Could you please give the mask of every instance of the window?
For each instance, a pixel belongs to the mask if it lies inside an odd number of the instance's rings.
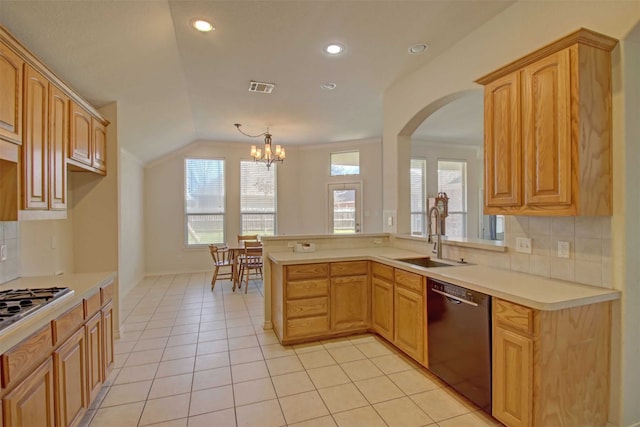
[[[251,161],[241,161],[240,203],[241,225],[241,234],[250,235],[257,234],[263,236],[270,236],[275,235],[276,229],[276,166],[274,163],[269,169],[263,163]]]
[[[186,242],[187,246],[220,243],[225,241],[224,229],[225,219],[225,187],[224,160],[208,159],[185,159],[185,206],[186,228]]]
[[[446,235],[450,237],[466,237],[467,206],[466,161],[438,161],[438,192],[445,192],[449,198],[448,207],[448,215],[445,223]]]
[[[410,165],[410,192],[411,226],[411,235],[425,235],[425,224],[427,200],[426,179],[426,159],[412,159]]]
[[[350,151],[352,152],[331,153],[331,176],[356,175],[360,175],[359,156],[359,151]]]

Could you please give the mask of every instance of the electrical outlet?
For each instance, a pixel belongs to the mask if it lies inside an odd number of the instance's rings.
[[[296,246],[296,242],[292,241],[290,241],[287,243],[287,247],[290,248],[294,248]]]
[[[557,254],[558,257],[563,258],[570,258],[570,242],[566,241],[558,241]]]
[[[523,237],[517,237],[516,240],[516,252],[528,254],[532,254],[532,239]]]
[[[6,261],[7,259],[7,246],[6,244],[2,244],[1,246],[0,244],[0,261]]]
[[[376,245],[381,245],[382,243],[382,239],[376,238],[374,239],[373,240],[373,244]]]

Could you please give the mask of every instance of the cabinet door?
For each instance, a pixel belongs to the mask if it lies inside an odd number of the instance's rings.
[[[23,62],[16,54],[0,42],[0,138],[18,144],[22,144],[22,82]]]
[[[394,315],[393,296],[393,283],[381,279],[373,276],[372,281],[372,326],[375,332],[379,334],[388,340],[393,341],[393,320]]]
[[[333,331],[349,330],[366,328],[368,325],[368,276],[364,275],[362,276],[356,276],[332,278],[331,283],[330,297],[331,329]]]
[[[394,293],[394,318],[395,336],[394,341],[395,345],[419,362],[423,362],[424,356],[424,338],[426,327],[424,319],[426,310],[422,295],[396,285]]]
[[[103,362],[103,332],[101,318],[101,312],[97,312],[85,325],[85,329],[87,344],[87,378],[89,402],[93,402],[100,390],[103,380],[102,374],[103,370],[102,366]]]
[[[66,209],[67,171],[66,165],[67,149],[69,138],[69,99],[62,91],[52,84],[50,84],[49,89],[49,199],[49,208],[53,210],[62,210]]]
[[[25,97],[24,102],[25,126],[22,152],[23,156],[23,209],[32,209],[47,210],[49,206],[48,199],[48,183],[49,179],[48,170],[49,159],[48,154],[48,91],[49,83],[47,79],[28,65],[25,65]]]
[[[495,327],[493,336],[492,407],[493,416],[510,427],[523,427],[530,426],[532,421],[532,400],[533,396],[532,387],[533,375],[532,356],[533,348],[531,339],[501,328]]]
[[[86,342],[84,329],[80,328],[77,332],[68,339],[54,354],[54,365],[57,397],[56,404],[56,413],[57,425],[61,427],[78,426],[88,407],[86,375],[87,371]]]
[[[71,121],[69,157],[72,159],[84,164],[91,166],[92,162],[91,149],[92,130],[91,125],[91,121],[92,119],[88,112],[87,112],[75,103],[71,102]]]
[[[568,48],[547,57],[523,69],[523,133],[525,152],[525,203],[530,206],[562,206],[571,204],[571,177],[572,173],[571,154],[572,149],[571,130],[570,53]]]
[[[111,302],[102,309],[103,337],[104,337],[103,350],[104,366],[103,373],[103,379],[106,381],[113,368],[114,364],[113,330],[113,303]]]
[[[499,79],[485,86],[484,101],[484,120],[485,144],[484,148],[485,166],[485,206],[490,207],[516,207],[522,205],[522,157],[520,103],[520,73],[516,72]]]
[[[106,157],[107,145],[106,136],[106,128],[103,124],[92,118],[93,143],[92,162],[92,166],[102,171],[106,171]]]
[[[53,427],[55,424],[54,409],[54,396],[53,363],[50,356],[47,360],[3,398],[4,424],[7,427]]]

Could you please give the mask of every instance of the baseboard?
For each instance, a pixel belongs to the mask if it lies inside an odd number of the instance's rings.
[[[145,273],[145,277],[154,277],[166,275],[190,274],[203,273],[207,273],[212,272],[212,269],[205,269],[201,270],[180,270],[161,272]]]
[[[265,320],[263,324],[263,329],[265,330],[269,330],[273,329],[273,325],[271,321],[269,320]]]

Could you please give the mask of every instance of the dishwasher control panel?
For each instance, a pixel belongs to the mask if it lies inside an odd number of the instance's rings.
[[[438,281],[433,279],[429,279],[430,285],[429,289],[433,289],[456,298],[471,302],[479,303],[478,296],[483,296],[483,295],[459,286],[448,283]]]

